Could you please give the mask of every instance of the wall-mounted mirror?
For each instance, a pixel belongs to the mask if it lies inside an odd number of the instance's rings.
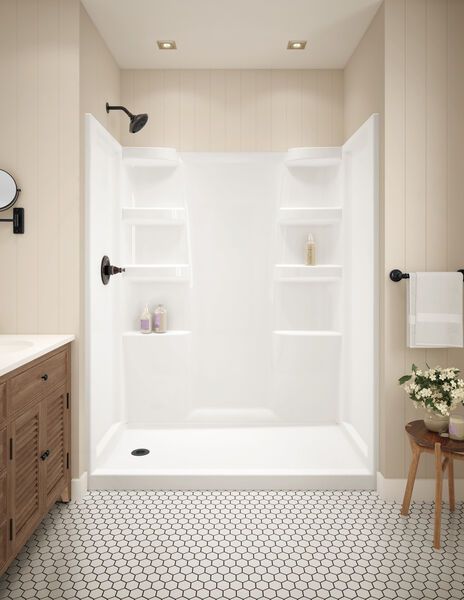
[[[6,171],[0,169],[0,211],[6,210],[12,207],[15,203],[19,195],[20,190],[17,185],[15,179]]]

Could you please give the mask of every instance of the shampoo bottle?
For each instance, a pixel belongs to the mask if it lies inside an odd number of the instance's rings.
[[[315,265],[316,263],[316,245],[313,237],[312,234],[309,234],[307,239],[306,246],[306,252],[305,261],[307,265]]]
[[[166,333],[167,329],[167,311],[165,307],[160,303],[156,308],[154,312],[154,333]]]
[[[145,334],[153,332],[152,331],[152,317],[147,305],[146,305],[141,315],[140,320],[140,332]]]

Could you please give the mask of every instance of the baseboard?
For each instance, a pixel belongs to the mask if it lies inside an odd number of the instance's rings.
[[[71,480],[71,502],[77,502],[83,499],[87,493],[88,489],[87,472],[85,472],[78,478]]]
[[[272,475],[256,474],[229,475],[225,474],[161,474],[157,473],[138,475],[131,473],[106,473],[100,469],[90,474],[88,484],[90,490],[371,490],[375,489],[375,475],[362,474],[356,473],[333,475],[306,475],[276,474]]]
[[[393,479],[389,478],[385,478],[379,471],[377,474],[377,490],[379,495],[383,500],[401,503],[403,499],[406,483],[406,478]],[[412,499],[414,501],[433,501],[435,493],[435,479],[416,479]],[[455,494],[457,499],[464,497],[464,479],[455,479]],[[448,501],[448,489],[446,475],[443,482],[443,500]]]

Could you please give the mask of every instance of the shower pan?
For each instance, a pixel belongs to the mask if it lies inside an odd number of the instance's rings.
[[[213,153],[178,152],[173,148],[123,147],[90,115],[86,115],[86,381],[90,434],[90,489],[230,488],[374,488],[376,468],[377,290],[378,118],[375,114],[340,148],[293,148],[287,152]],[[168,308],[168,331],[164,334],[139,334],[137,321],[146,303],[152,311],[160,302]],[[101,256],[107,256],[124,270],[104,286],[101,278]],[[311,232],[317,244],[317,265],[305,266],[305,241]]]

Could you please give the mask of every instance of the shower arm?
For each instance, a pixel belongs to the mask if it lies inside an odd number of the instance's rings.
[[[108,113],[112,110],[121,110],[126,113],[129,118],[133,118],[134,116],[126,107],[122,106],[110,106],[108,102],[106,104],[106,112]]]

